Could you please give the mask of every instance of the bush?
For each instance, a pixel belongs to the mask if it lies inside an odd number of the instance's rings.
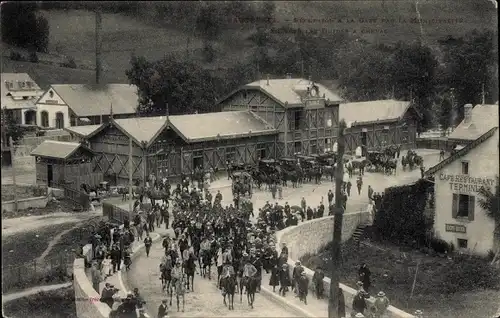
[[[68,57],[66,61],[60,64],[60,66],[69,68],[73,68],[73,69],[77,68],[77,65],[73,57]]]
[[[482,289],[499,289],[500,285],[500,270],[497,269],[490,265],[487,259],[465,255],[454,256],[453,264],[448,268],[446,270],[445,278],[442,283],[443,285],[443,292],[449,294],[464,291],[468,291]]]
[[[29,61],[33,63],[38,63],[39,61],[39,59],[37,53],[34,51],[30,53],[29,57]]]
[[[430,245],[431,249],[438,253],[442,254],[449,253],[453,252],[454,248],[454,245],[443,240],[438,238],[432,238],[430,242]]]
[[[17,61],[25,61],[25,59],[20,53],[13,51],[11,51],[10,56],[10,60]]]

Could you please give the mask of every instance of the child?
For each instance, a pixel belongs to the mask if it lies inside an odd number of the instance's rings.
[[[102,271],[101,271],[104,278],[105,279],[110,276],[112,275],[111,270],[112,269],[111,264],[111,255],[109,255],[103,260],[102,265]]]

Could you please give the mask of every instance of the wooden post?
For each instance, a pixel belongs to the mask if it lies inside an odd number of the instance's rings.
[[[409,298],[411,299],[413,296],[414,290],[416,283],[417,276],[420,262],[420,260],[417,264],[413,282],[410,296]]]
[[[133,149],[132,138],[129,138],[129,193],[130,197],[129,206],[129,221],[133,220],[132,219],[133,205],[133,186],[133,168],[132,157],[133,159],[132,153]]]
[[[341,246],[342,226],[344,210],[343,205],[342,185],[343,181],[344,167],[343,157],[345,149],[345,136],[346,124],[344,120],[339,121],[338,141],[336,177],[335,182],[335,207],[334,222],[333,239],[331,247],[332,253],[332,267],[331,280],[328,305],[328,318],[333,318],[338,317],[338,304],[339,293],[338,293],[340,277],[340,265],[342,261],[341,250]]]
[[[17,192],[16,173],[15,154],[14,142],[13,141],[12,137],[9,137],[9,143],[11,159],[12,175],[13,184],[14,192],[14,211],[17,212],[18,210],[18,201]]]

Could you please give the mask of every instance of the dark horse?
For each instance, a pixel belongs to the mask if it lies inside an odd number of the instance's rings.
[[[226,295],[228,298],[229,304],[228,309],[230,310],[234,310],[234,296],[236,292],[236,287],[237,283],[236,276],[234,275],[230,275],[230,276],[222,278],[220,284],[221,285],[223,289],[224,305],[228,306],[227,305],[226,300]]]
[[[211,271],[212,259],[212,255],[211,250],[204,250],[202,251],[201,252],[201,261],[200,265],[201,273],[200,273],[203,277],[204,278],[208,275],[209,281],[211,278]]]
[[[195,255],[191,254],[190,254],[189,258],[185,261],[184,266],[184,270],[187,277],[187,289],[189,290],[191,286],[191,291],[194,291],[194,277],[196,269],[196,259]]]
[[[255,300],[255,295],[258,283],[256,278],[254,277],[242,277],[240,281],[240,304],[242,301],[243,286],[245,288],[247,296],[248,305],[253,309],[253,305]]]

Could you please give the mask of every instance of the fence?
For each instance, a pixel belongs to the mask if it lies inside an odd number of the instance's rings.
[[[66,281],[71,278],[73,269],[72,265],[76,256],[76,252],[69,252],[40,261],[35,260],[22,264],[22,265],[2,267],[2,289],[3,293],[16,289],[23,289],[28,287],[35,286],[45,283],[58,283]]]
[[[129,211],[123,209],[117,206],[107,202],[104,202],[102,207],[103,211],[103,216],[108,218],[109,221],[115,223],[123,224],[125,217],[129,217]]]
[[[450,151],[453,147],[454,145],[448,138],[444,137],[436,138],[417,138],[416,143],[417,148],[430,149],[434,149],[439,150],[443,149],[446,151]]]
[[[90,196],[84,192],[72,188],[67,185],[53,182],[53,187],[61,189],[65,190],[64,191],[64,197],[68,199],[83,209],[83,211],[88,211],[90,208]]]

